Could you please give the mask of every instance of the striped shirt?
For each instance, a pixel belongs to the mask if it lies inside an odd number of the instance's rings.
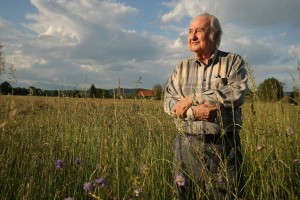
[[[219,134],[223,130],[226,132],[232,132],[235,128],[239,129],[242,124],[240,107],[244,102],[245,95],[247,87],[247,77],[244,60],[239,55],[221,51],[217,49],[208,61],[207,66],[195,58],[190,58],[182,61],[177,67],[169,78],[164,90],[164,109],[167,114],[174,116],[173,108],[178,101],[188,96],[193,96],[193,105],[203,104],[220,105],[220,111],[218,117],[209,121],[195,121],[187,119],[181,119],[175,118],[175,123],[179,131],[195,134]]]

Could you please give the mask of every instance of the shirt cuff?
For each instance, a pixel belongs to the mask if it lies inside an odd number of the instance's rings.
[[[193,95],[192,101],[192,105],[194,106],[204,103],[203,99],[202,94],[196,95],[197,94]]]
[[[186,119],[190,121],[196,121],[196,118],[194,114],[194,107],[196,106],[192,106],[187,110],[186,115],[187,116]]]

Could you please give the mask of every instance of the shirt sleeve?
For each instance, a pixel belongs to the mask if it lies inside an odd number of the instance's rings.
[[[174,71],[169,78],[164,88],[164,111],[168,114],[172,116],[174,116],[173,108],[178,101],[183,98],[184,98],[184,95],[183,95],[180,87],[179,80],[180,73],[182,73],[181,70],[180,70],[183,64],[182,62]]]
[[[244,102],[247,88],[247,73],[245,67],[245,63],[242,58],[237,62],[232,64],[231,71],[227,77],[226,80],[226,85],[222,86],[218,88],[204,91],[201,95],[197,96],[197,94],[194,101],[199,103],[214,104],[218,104],[222,107],[227,108],[237,107],[241,106]]]

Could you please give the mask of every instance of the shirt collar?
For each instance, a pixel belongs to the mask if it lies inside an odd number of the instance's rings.
[[[206,65],[202,63],[202,62],[195,58],[196,60],[196,62],[200,63],[200,64],[205,66],[206,67],[213,65],[217,59],[219,55],[219,51],[217,47],[214,52],[211,56],[208,61],[208,64]]]
[[[216,48],[213,54],[208,61],[208,62],[207,66],[213,65],[217,59],[219,55],[219,51],[218,48]]]

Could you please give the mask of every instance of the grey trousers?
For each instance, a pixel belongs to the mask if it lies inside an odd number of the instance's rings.
[[[197,199],[207,199],[211,200],[216,199],[237,199],[242,197],[242,189],[244,185],[243,176],[241,170],[242,157],[240,139],[239,134],[228,133],[226,136],[216,135],[200,135],[180,134],[175,138],[174,145],[174,161],[175,191],[174,190],[175,199],[186,199],[190,200]],[[178,177],[184,177],[179,179]]]

